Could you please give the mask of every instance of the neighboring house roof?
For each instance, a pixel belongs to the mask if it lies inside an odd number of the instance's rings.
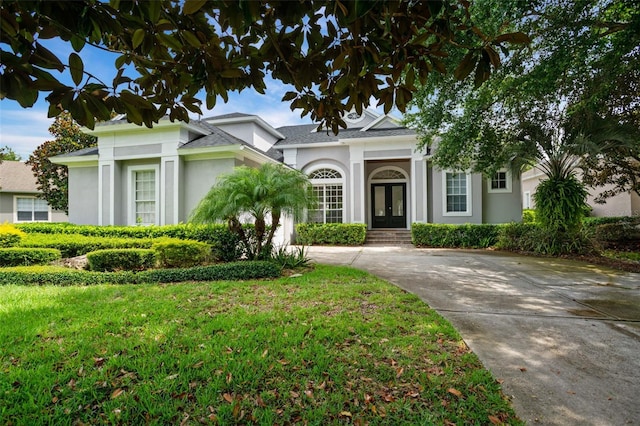
[[[332,142],[338,142],[339,140],[360,138],[377,137],[384,137],[412,135],[417,135],[414,130],[403,127],[377,129],[373,128],[365,131],[361,128],[341,129],[337,136],[331,131],[316,131],[318,125],[314,124],[308,125],[287,126],[276,129],[285,136],[285,139],[278,141],[275,146],[278,147],[284,147],[287,145],[308,144]]]
[[[38,193],[36,179],[32,171],[30,166],[22,162],[16,161],[3,161],[0,164],[0,192],[31,193]]]

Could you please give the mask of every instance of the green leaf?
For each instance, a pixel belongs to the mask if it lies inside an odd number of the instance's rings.
[[[35,57],[41,60],[39,61],[33,61],[34,64],[47,68],[52,68],[57,70],[61,72],[64,71],[64,66],[57,56],[37,42],[36,41],[36,46],[34,58]]]
[[[186,0],[184,4],[183,10],[183,14],[185,15],[189,15],[193,14],[197,12],[206,4],[206,0]]]
[[[132,37],[132,45],[133,49],[135,49],[141,45],[144,40],[145,34],[145,30],[140,28],[136,29]]]
[[[74,52],[69,55],[69,68],[73,81],[76,86],[80,85],[83,79],[84,73],[84,65],[82,60],[78,54]]]
[[[182,31],[180,34],[184,39],[187,43],[194,47],[199,48],[202,44],[195,34],[189,31]]]

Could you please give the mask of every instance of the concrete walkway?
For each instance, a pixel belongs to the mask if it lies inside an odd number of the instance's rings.
[[[528,257],[487,251],[427,249],[388,247],[314,247],[309,248],[309,257],[320,263],[347,265],[368,271],[418,296],[451,322],[455,326],[469,346],[498,380],[502,380],[504,393],[511,397],[517,414],[529,424],[562,425],[617,425],[640,424],[640,274],[624,273],[597,266],[563,260]]]

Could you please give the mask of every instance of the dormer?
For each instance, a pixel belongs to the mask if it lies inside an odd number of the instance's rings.
[[[279,140],[285,137],[261,118],[256,115],[245,114],[241,113],[232,113],[223,115],[206,118],[202,120],[238,138],[260,150],[267,152]]]

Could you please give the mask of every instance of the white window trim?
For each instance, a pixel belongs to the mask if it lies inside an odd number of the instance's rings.
[[[523,208],[526,209],[531,209],[531,192],[529,191],[524,191],[523,196]]]
[[[135,196],[134,173],[141,171],[148,171],[153,170],[155,174],[155,225],[159,225],[160,215],[160,180],[159,165],[155,164],[151,164],[147,165],[143,165],[129,166],[127,169],[127,190],[128,196],[127,211],[128,221],[129,225],[133,226],[137,225],[135,214]]]
[[[23,195],[14,195],[13,200],[13,223],[22,223],[45,222],[51,222],[52,215],[52,211],[51,207],[47,201],[48,211],[48,220],[38,220],[24,221],[18,220],[18,210],[17,201],[19,198],[32,199],[41,199],[35,196]]]
[[[342,223],[347,223],[346,212],[346,205],[347,201],[346,190],[346,175],[344,170],[340,167],[330,163],[319,163],[303,171],[308,176],[321,169],[332,169],[337,171],[341,174],[342,178],[322,179],[309,179],[310,185],[331,185],[342,184]],[[326,215],[323,219],[323,223],[326,223]]]
[[[463,172],[450,170],[442,170],[442,212],[443,216],[456,217],[467,217],[472,216],[472,185],[471,174],[467,172]],[[462,212],[447,212],[447,173],[458,174],[464,173],[466,177],[466,182],[467,210]]]
[[[492,182],[493,176],[488,178],[487,179],[487,189],[488,193],[512,193],[512,174],[511,170],[504,168],[499,169],[495,172],[506,172],[506,188],[502,189],[492,189]]]

